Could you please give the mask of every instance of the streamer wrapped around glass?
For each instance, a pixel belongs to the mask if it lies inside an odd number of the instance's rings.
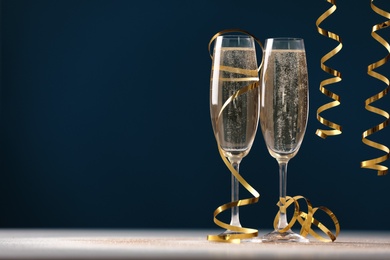
[[[244,35],[224,35],[217,37],[214,47],[210,87],[210,109],[212,125],[217,143],[223,154],[229,161],[238,173],[241,160],[250,152],[257,130],[259,119],[259,102],[260,96],[258,87],[233,98],[231,97],[244,87],[259,81],[254,38]],[[232,174],[231,201],[239,201],[239,182]],[[231,218],[230,225],[233,226],[241,227],[238,207],[231,208]],[[234,234],[238,232],[226,230],[224,234]]]
[[[309,93],[308,92],[308,76],[304,43],[303,39],[293,38],[271,38],[265,40],[264,53],[264,62],[261,73],[261,95],[260,122],[263,136],[269,152],[277,161],[279,165],[280,184],[279,213],[279,221],[274,231],[262,237],[262,242],[309,242],[307,239],[291,231],[288,227],[285,204],[286,200],[287,166],[290,159],[296,155],[301,145],[306,129],[308,114]]]

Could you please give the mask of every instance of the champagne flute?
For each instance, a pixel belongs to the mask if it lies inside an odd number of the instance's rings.
[[[308,104],[309,100],[308,85],[308,76],[304,43],[303,39],[295,38],[271,38],[265,40],[264,53],[264,62],[261,74],[261,97],[260,122],[263,135],[270,155],[277,160],[279,167],[280,182],[279,187],[280,191],[279,206],[279,221],[276,229],[270,233],[262,237],[262,242],[309,242],[309,240],[287,228],[288,225],[285,206],[286,200],[287,172],[287,165],[290,159],[296,155],[301,145],[306,129],[308,117]]]
[[[239,90],[244,87],[259,81],[256,56],[255,45],[253,37],[245,35],[223,35],[216,38],[214,46],[210,88],[210,111],[212,124],[215,137],[218,144],[219,148],[238,173],[241,160],[249,153],[253,143],[258,126],[259,116],[259,102],[260,96],[258,87],[244,93],[235,98],[220,112],[226,101]],[[231,201],[239,201],[239,181],[232,174],[231,185]],[[231,226],[241,227],[238,206],[231,208]],[[238,234],[235,231],[227,230],[223,234]]]

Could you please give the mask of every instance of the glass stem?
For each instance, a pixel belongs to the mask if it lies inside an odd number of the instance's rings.
[[[233,174],[231,176],[231,186],[232,184],[231,193],[231,201],[235,201],[239,200],[239,182]],[[239,218],[239,208],[238,206],[231,208],[231,220],[230,225],[234,226],[238,226],[241,227],[240,221]],[[238,172],[239,172],[239,161],[232,161],[232,165],[234,169]]]
[[[277,229],[279,230],[285,228],[288,224],[287,220],[285,204],[286,202],[286,196],[287,176],[287,167],[288,161],[279,161],[279,192],[280,190],[279,207],[280,212],[279,216],[279,220]]]

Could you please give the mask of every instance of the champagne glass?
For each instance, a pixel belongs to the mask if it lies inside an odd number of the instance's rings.
[[[290,230],[285,231],[288,224],[285,205],[286,201],[287,171],[287,165],[290,159],[296,155],[301,145],[306,129],[308,117],[308,76],[304,43],[303,39],[295,38],[271,38],[265,40],[264,53],[264,62],[261,74],[261,95],[260,122],[263,135],[270,155],[276,159],[279,165],[279,176],[280,180],[279,187],[280,191],[279,206],[279,221],[276,229],[270,233],[262,237],[262,242],[309,242],[309,240],[298,234]]]
[[[217,143],[223,154],[238,173],[241,160],[249,153],[254,140],[258,125],[259,117],[259,102],[260,96],[258,87],[239,95],[224,107],[222,113],[220,112],[226,101],[239,90],[244,87],[259,81],[256,56],[255,45],[253,37],[245,35],[223,35],[216,38],[214,46],[210,88],[210,110],[212,125]],[[239,201],[239,181],[232,174],[231,185],[231,201]],[[241,227],[238,207],[231,207],[231,226]],[[237,232],[226,230],[224,234],[237,234]]]

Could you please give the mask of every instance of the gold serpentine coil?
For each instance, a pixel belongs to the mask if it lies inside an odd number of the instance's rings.
[[[317,19],[316,24],[318,32],[322,35],[337,41],[340,43],[336,47],[321,58],[321,69],[329,74],[331,74],[333,77],[321,81],[319,90],[325,95],[334,100],[321,106],[317,110],[317,120],[322,124],[332,129],[331,130],[317,129],[316,134],[320,137],[325,139],[327,136],[331,136],[338,135],[342,133],[342,128],[340,125],[326,119],[319,115],[324,111],[335,107],[340,105],[340,96],[332,92],[325,88],[325,86],[339,82],[342,80],[341,74],[340,72],[325,65],[324,63],[337,54],[342,48],[342,41],[340,37],[336,34],[326,30],[319,27],[321,23],[333,13],[336,9],[336,0],[326,0],[333,5]]]
[[[377,170],[378,175],[381,176],[386,175],[388,171],[388,167],[379,164],[385,161],[389,158],[389,148],[386,146],[368,139],[367,137],[385,128],[389,123],[389,113],[383,110],[373,106],[371,104],[376,101],[384,97],[388,93],[389,89],[389,79],[373,70],[385,64],[390,58],[390,44],[377,34],[378,30],[389,27],[390,25],[390,20],[388,20],[382,23],[374,25],[372,28],[371,36],[382,45],[387,49],[388,53],[385,57],[376,62],[369,65],[367,69],[367,74],[372,77],[385,83],[387,86],[385,89],[365,100],[365,109],[373,113],[384,117],[385,121],[363,132],[362,137],[362,142],[367,145],[371,147],[382,151],[386,153],[385,155],[372,159],[363,161],[361,163],[361,167],[374,170]],[[374,0],[371,0],[371,7],[373,11],[382,16],[388,19],[390,19],[390,13],[383,10],[374,5]]]

